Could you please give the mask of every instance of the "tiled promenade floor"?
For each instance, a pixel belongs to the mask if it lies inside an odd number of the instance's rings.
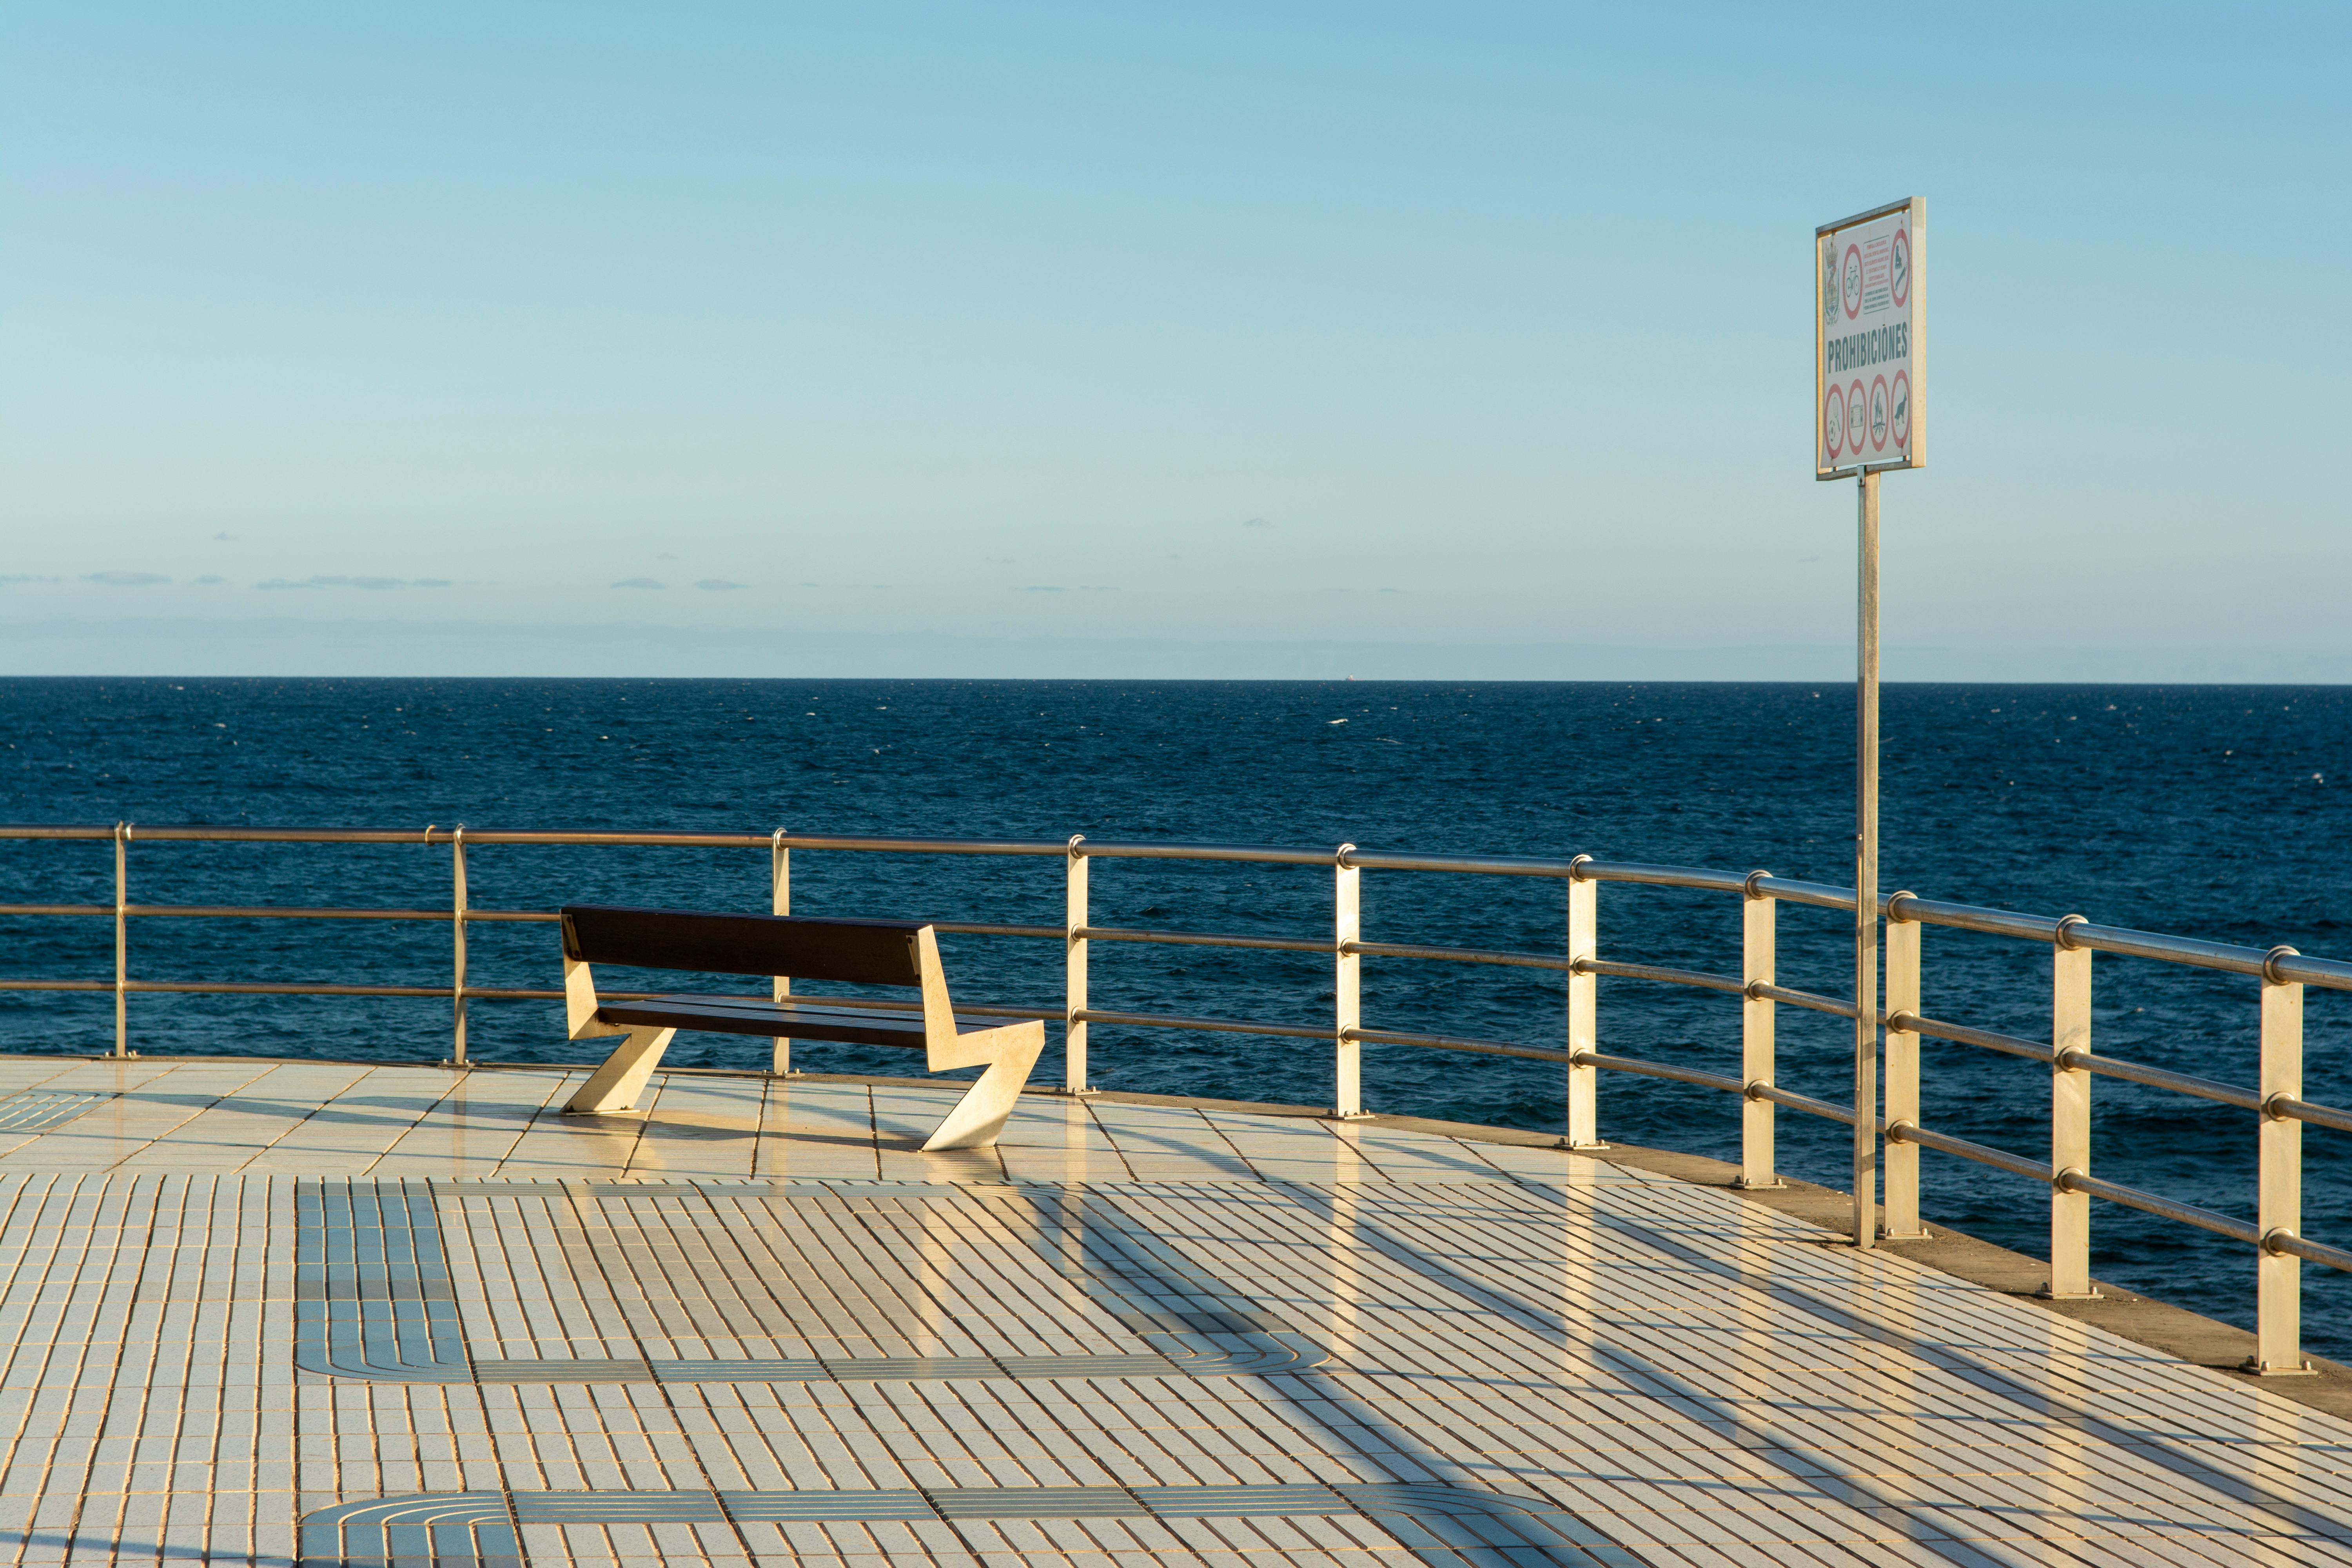
[[[1704,1189],[1559,1152],[1297,1119],[1033,1097],[996,1151],[934,1157],[912,1152],[952,1091],[683,1076],[666,1080],[646,1116],[574,1119],[555,1111],[577,1075],[251,1063],[0,1061],[1,1562],[495,1563],[1177,1564],[2352,1563],[2352,1426],[2322,1414]]]

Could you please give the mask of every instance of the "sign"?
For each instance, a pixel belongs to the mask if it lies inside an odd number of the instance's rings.
[[[1924,424],[1921,412],[1924,309],[1922,282],[1924,202],[1916,197],[1823,226],[1816,230],[1816,382],[1814,438],[1816,479],[1844,477],[1859,470],[1923,467]]]

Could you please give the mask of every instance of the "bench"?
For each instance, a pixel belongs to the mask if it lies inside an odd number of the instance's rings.
[[[1045,1042],[1043,1022],[957,1017],[951,1009],[931,925],[920,922],[713,913],[593,905],[564,907],[561,912],[568,1037],[625,1037],[565,1108],[572,1113],[629,1110],[678,1029],[922,1048],[930,1072],[986,1063],[985,1069],[923,1145],[926,1152],[985,1147],[995,1142]],[[782,1000],[692,993],[607,1002],[598,996],[591,966],[600,964],[917,988],[920,1005],[887,1008],[842,1005],[845,999],[794,996]]]

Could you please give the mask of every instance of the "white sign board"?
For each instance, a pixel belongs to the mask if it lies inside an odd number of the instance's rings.
[[[1861,470],[1923,467],[1923,201],[1913,198],[1823,226],[1815,232],[1816,330],[1815,462],[1818,479],[1849,475]]]

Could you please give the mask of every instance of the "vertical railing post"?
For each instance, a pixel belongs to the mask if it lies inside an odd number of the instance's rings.
[[[467,963],[467,918],[469,900],[462,823],[456,827],[451,837],[453,889],[452,895],[453,968],[452,975],[453,1039],[450,1065],[463,1068],[467,1062],[467,1001],[466,994]]]
[[[2258,1226],[2264,1242],[2258,1251],[2257,1348],[2247,1368],[2263,1375],[2299,1374],[2312,1370],[2300,1352],[2300,1258],[2272,1250],[2271,1237],[2299,1235],[2300,1218],[2302,1121],[2273,1111],[2275,1100],[2302,1099],[2304,986],[2276,980],[2275,961],[2296,951],[2279,946],[2266,956],[2261,992],[2260,1090],[2263,1103],[2258,1132]]]
[[[1748,1091],[1743,1100],[1741,1173],[1736,1184],[1743,1188],[1778,1188],[1785,1185],[1776,1175],[1775,1104],[1753,1092],[1775,1082],[1775,1003],[1757,992],[1776,983],[1776,900],[1757,890],[1758,881],[1769,874],[1761,870],[1750,873],[1743,912],[1742,1082]]]
[[[1927,1235],[1919,1219],[1919,1147],[1892,1135],[1899,1125],[1917,1126],[1921,1118],[1919,1035],[1899,1026],[1898,1019],[1918,1017],[1921,1006],[1921,923],[1901,916],[1902,900],[1916,896],[1899,890],[1885,900],[1885,1005],[1884,1117],[1890,1134],[1883,1145],[1885,1235],[1891,1239],[1926,1239]]]
[[[1360,955],[1351,950],[1360,942],[1360,871],[1348,859],[1355,847],[1351,843],[1339,845],[1335,852],[1334,915],[1334,969],[1335,1115],[1343,1118],[1363,1115],[1360,1082],[1360,1043],[1352,1037],[1361,1026],[1360,984]]]
[[[1581,864],[1591,857],[1580,855],[1572,860],[1567,888],[1566,954],[1570,963],[1567,984],[1567,1047],[1570,1059],[1567,1073],[1567,1145],[1578,1149],[1603,1149],[1597,1124],[1597,1068],[1582,1058],[1596,1051],[1597,977],[1588,966],[1597,959],[1595,910],[1597,883],[1581,875]]]
[[[118,1058],[129,1057],[127,1026],[127,846],[131,835],[131,824],[117,821],[114,836],[114,925],[115,952],[113,1056]]]
[[[1088,1092],[1087,1028],[1084,1015],[1088,1005],[1087,941],[1082,933],[1087,926],[1089,896],[1087,861],[1082,847],[1084,835],[1073,835],[1067,841],[1066,879],[1066,1001],[1065,1022],[1066,1091],[1076,1095]]]
[[[2069,1188],[2068,1174],[2090,1174],[2092,1073],[2071,1061],[2071,1054],[2091,1052],[2092,950],[2072,946],[2069,927],[2084,922],[2081,915],[2068,915],[2058,921],[2053,950],[2052,1095],[2052,1164],[2051,1275],[2043,1294],[2053,1300],[2095,1297],[2089,1273],[2090,1197]]]
[[[780,917],[791,914],[790,873],[790,850],[782,842],[786,829],[779,826],[772,835],[771,890],[772,913]],[[791,1074],[792,1039],[787,1037],[772,1037],[772,1073],[782,1077]],[[791,995],[791,976],[772,976],[772,999],[781,1003]]]

